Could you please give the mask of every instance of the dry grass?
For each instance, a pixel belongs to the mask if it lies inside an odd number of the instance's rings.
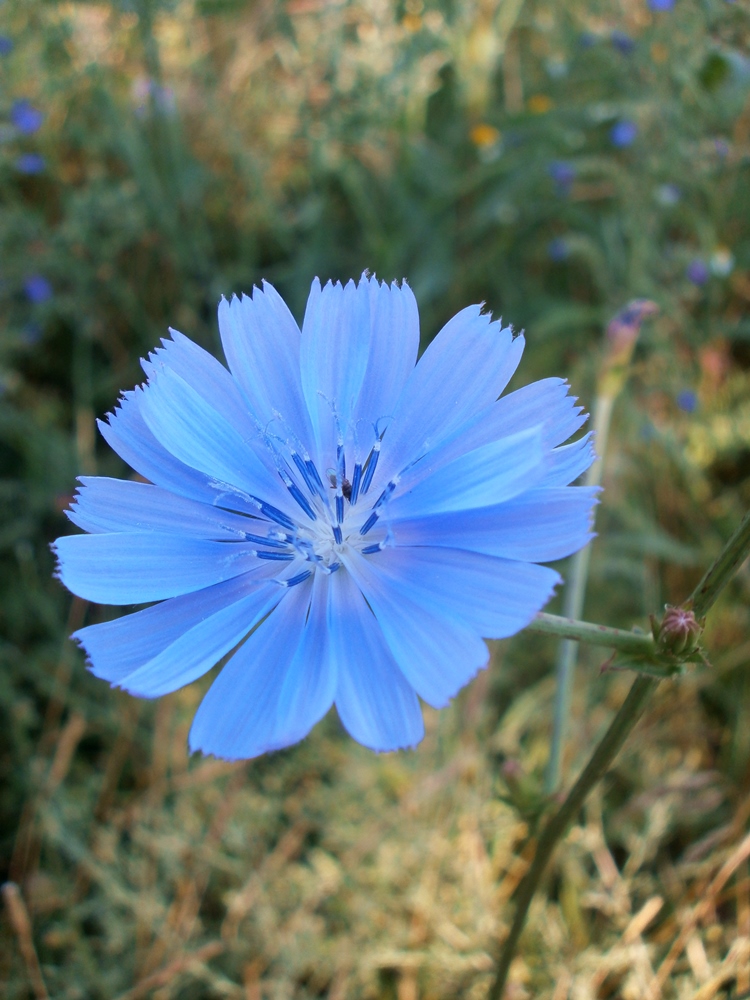
[[[544,754],[551,686],[545,679],[522,694],[492,733],[486,674],[447,712],[427,714],[427,738],[416,752],[376,757],[345,738],[332,718],[299,747],[259,762],[236,765],[186,758],[186,731],[200,691],[193,687],[161,701],[151,719],[139,721],[142,705],[123,696],[120,729],[93,772],[76,754],[88,734],[86,718],[72,713],[43,736],[36,764],[39,792],[26,805],[17,837],[12,876],[22,890],[8,889],[4,968],[9,998],[29,995],[65,998],[105,996],[125,1000],[224,996],[250,999],[290,997],[481,998],[488,987],[493,953],[512,915],[512,896],[533,849],[528,823],[508,800],[497,762],[512,756],[531,782]],[[715,731],[701,704],[701,677],[665,685],[609,778],[560,847],[542,894],[535,902],[511,976],[508,997],[709,1000],[731,989],[735,997],[750,989],[750,837],[746,836],[750,799],[729,787],[714,765]],[[575,756],[577,764],[628,686],[626,677],[595,681],[591,675],[578,686]],[[138,740],[152,726],[150,753],[144,754]],[[710,830],[702,820],[720,817]]]

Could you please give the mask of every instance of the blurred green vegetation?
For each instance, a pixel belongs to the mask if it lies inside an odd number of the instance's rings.
[[[95,433],[95,420],[140,379],[138,361],[172,325],[218,353],[215,311],[219,296],[271,280],[300,316],[312,277],[347,279],[367,268],[385,279],[408,277],[420,304],[425,343],[458,308],[478,299],[528,334],[520,380],[564,374],[590,408],[603,327],[634,296],[653,299],[662,311],[643,331],[628,387],[617,407],[586,612],[590,619],[629,627],[666,602],[682,600],[750,503],[750,16],[745,0],[679,0],[674,4],[628,0],[404,0],[127,0],[105,3],[6,0],[0,17],[0,861],[25,894],[46,982],[53,998],[352,997],[482,996],[493,943],[503,927],[549,738],[553,643],[527,635],[497,647],[492,669],[428,726],[428,738],[415,754],[375,758],[349,742],[330,718],[300,747],[239,768],[186,761],[185,736],[198,687],[152,705],[135,702],[88,676],[67,635],[75,626],[110,612],[72,600],[53,579],[49,542],[68,527],[63,512],[79,473],[128,474]],[[676,934],[676,916],[747,826],[750,788],[749,572],[744,568],[713,614],[706,644],[715,668],[664,690],[639,739],[616,769],[594,811],[570,837],[527,935],[513,996],[541,996],[565,975],[584,977],[592,996],[638,996],[638,957],[611,958],[631,912],[656,895],[664,899],[650,953],[655,966]],[[678,965],[664,996],[686,995],[723,962],[733,935],[750,935],[750,910],[739,890],[722,901],[699,944]],[[566,766],[569,777],[622,691],[621,678],[599,680],[595,654],[584,653],[574,709],[578,723]],[[31,995],[11,926],[4,922],[0,968],[10,999]],[[609,870],[594,832],[604,829],[620,873]]]

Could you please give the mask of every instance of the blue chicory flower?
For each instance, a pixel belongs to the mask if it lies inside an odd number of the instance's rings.
[[[565,238],[557,237],[552,240],[548,243],[547,250],[548,257],[555,262],[561,262],[567,259],[570,253],[570,248]]]
[[[44,276],[38,274],[34,274],[25,278],[24,283],[24,290],[27,297],[31,302],[36,304],[45,302],[51,298],[53,294],[52,286]]]
[[[698,398],[696,393],[692,390],[684,389],[677,394],[676,401],[679,408],[687,413],[694,413],[698,406]]]
[[[39,130],[42,124],[44,118],[43,113],[32,105],[26,100],[19,100],[14,102],[11,109],[10,118],[13,125],[21,132],[27,134],[31,134]]]
[[[540,562],[563,558],[588,542],[595,489],[569,486],[592,463],[591,435],[562,445],[586,421],[562,379],[547,378],[498,399],[520,361],[525,340],[471,305],[448,322],[415,366],[420,334],[416,302],[410,288],[363,277],[358,285],[313,282],[301,330],[271,284],[219,305],[219,329],[229,369],[176,330],[143,362],[147,383],[126,394],[100,430],[112,448],[148,482],[84,477],[68,517],[88,534],[57,539],[58,576],[72,592],[90,601],[120,605],[161,602],[114,621],[86,626],[75,633],[94,674],[140,697],[158,697],[188,684],[236,648],[196,711],[189,748],[227,759],[248,758],[296,743],[335,705],[344,726],[357,741],[380,752],[417,744],[424,734],[419,699],[443,707],[489,660],[483,637],[504,638],[526,626],[551,595],[561,577]]]
[[[698,286],[706,284],[709,278],[709,270],[705,261],[700,258],[694,258],[688,265],[686,269],[686,275],[689,281]]]
[[[631,55],[636,47],[636,43],[634,39],[625,32],[615,29],[611,34],[610,39],[614,48],[624,55]]]
[[[567,195],[576,177],[576,169],[574,165],[566,161],[552,161],[548,166],[548,172],[557,187],[558,194]]]
[[[27,153],[19,156],[15,162],[15,168],[20,173],[28,175],[36,175],[42,173],[46,167],[46,161],[41,155],[33,153]]]
[[[0,56],[5,56],[10,54],[14,47],[13,39],[5,35],[0,35]]]
[[[729,142],[725,139],[721,137],[714,138],[714,149],[719,158],[723,160],[726,159],[729,154],[731,148]]]
[[[669,11],[675,6],[675,0],[647,0],[648,6],[652,11],[659,12]]]
[[[633,121],[627,120],[621,120],[611,127],[610,134],[610,139],[613,145],[619,148],[624,148],[630,146],[636,139],[638,132],[638,127]]]

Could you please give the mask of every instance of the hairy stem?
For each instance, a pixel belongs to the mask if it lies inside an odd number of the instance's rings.
[[[659,682],[654,678],[639,676],[585,768],[560,808],[548,822],[539,840],[533,861],[518,890],[514,920],[501,952],[494,981],[489,993],[489,1000],[501,1000],[510,966],[530,905],[554,848],[579,810],[591,790],[604,774],[624,743],[627,737],[642,714],[649,697]]]
[[[510,966],[532,901],[554,849],[590,792],[609,767],[643,712],[649,698],[659,682],[657,678],[638,675],[629,693],[583,771],[559,809],[548,821],[539,840],[532,864],[519,886],[513,923],[501,951],[495,975],[489,994],[489,1000],[501,1000]],[[697,586],[686,604],[700,619],[705,615],[734,574],[750,553],[750,513],[749,511]],[[648,637],[578,621],[568,621],[541,614],[534,622],[535,631],[560,634],[564,628],[575,632],[574,639],[582,640],[584,635],[601,637],[598,644],[612,645],[612,639],[618,635],[618,641],[648,640]]]
[[[560,782],[562,756],[570,713],[570,705],[577,654],[577,643],[567,638],[560,643],[556,664],[557,684],[554,703],[553,728],[545,784],[547,794],[553,794]],[[578,619],[583,611],[591,554],[591,543],[572,556],[568,580],[563,599],[564,617],[571,619]],[[598,456],[585,477],[585,486],[600,486],[602,479],[604,457],[606,451],[614,396],[600,394],[596,400],[593,426]]]
[[[692,609],[697,618],[702,618],[714,603],[721,591],[750,553],[750,510],[728,541],[720,554],[707,571],[693,592],[686,606]]]
[[[601,625],[539,612],[527,628],[532,631],[578,642],[583,642],[629,653],[634,656],[647,657],[655,653],[656,647],[653,638],[647,634],[613,628]]]

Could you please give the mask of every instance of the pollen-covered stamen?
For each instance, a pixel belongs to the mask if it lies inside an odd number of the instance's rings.
[[[336,487],[335,507],[336,509],[336,518],[338,525],[342,524],[344,519],[344,483],[346,480],[346,463],[340,426],[337,420],[337,427],[339,438],[337,446]]]
[[[261,536],[245,532],[244,537],[245,541],[251,542],[262,545],[265,545],[277,548],[287,548],[290,540],[290,536],[284,536],[284,539],[276,539],[270,536]]]
[[[303,478],[312,497],[320,496],[322,487],[316,483],[314,476],[319,480],[319,477],[312,461],[309,457],[305,458],[299,454],[296,450],[292,450],[291,453],[292,460]]]
[[[384,536],[379,542],[368,545],[360,550],[363,555],[369,555],[377,553],[394,543],[394,538],[391,526],[387,524],[386,534]]]
[[[356,503],[359,495],[362,476],[362,466],[360,462],[355,463],[351,484],[350,503],[353,507]]]
[[[290,578],[276,581],[283,587],[288,588],[293,587],[309,579],[313,571],[308,569]]]
[[[327,500],[325,488],[318,471],[313,461],[309,457],[305,457],[305,464],[311,477],[315,482],[317,491],[323,500]]]
[[[317,517],[312,507],[302,493],[299,487],[284,470],[280,469],[279,472],[281,479],[292,497],[311,520],[316,520]]]
[[[364,495],[368,492],[378,463],[381,446],[381,442],[379,438],[373,446],[365,463],[363,480],[360,492]]]
[[[390,480],[373,506],[373,511],[377,511],[388,499],[398,485],[401,477],[399,475]]]
[[[285,514],[266,502],[261,501],[253,497],[252,500],[256,502],[260,511],[269,519],[292,531],[296,530],[297,526],[294,521]]]
[[[363,536],[367,534],[377,522],[379,518],[377,511],[373,510],[368,518],[359,530],[359,534]]]
[[[282,437],[266,428],[258,426],[258,430],[271,453],[278,473],[285,487],[298,505],[311,520],[316,520],[318,516],[315,506],[319,497],[323,502],[330,516],[330,508],[327,496],[320,482],[320,477],[308,452],[278,411],[274,411],[274,420],[278,421],[286,432],[287,437]],[[296,471],[300,476],[303,484],[309,495],[310,501],[292,474]]]
[[[309,492],[311,498],[321,497],[324,501],[328,501],[317,469],[308,452],[291,431],[290,436],[283,442],[295,467],[302,477],[303,481]],[[283,422],[283,418],[276,412],[276,418]]]

